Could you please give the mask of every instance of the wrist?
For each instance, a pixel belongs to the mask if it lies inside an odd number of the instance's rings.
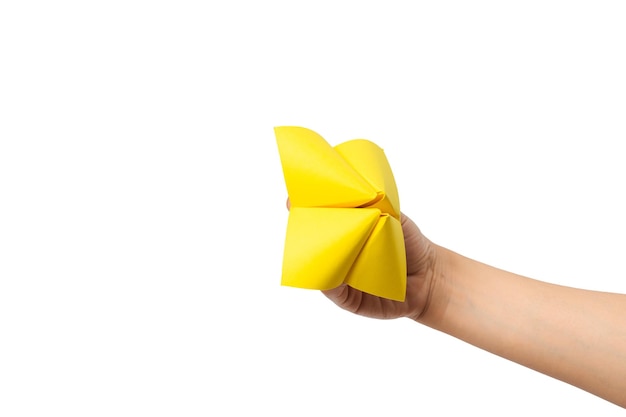
[[[409,263],[409,270],[413,269],[413,274],[410,274],[407,284],[407,294],[413,294],[409,301],[413,305],[407,317],[415,321],[425,324],[432,316],[433,304],[439,304],[438,298],[442,296],[440,287],[445,279],[445,275],[444,271],[448,268],[446,264],[448,260],[447,250],[429,241],[422,236],[425,241],[420,245],[421,251],[421,257],[413,257],[417,262],[413,265],[420,265],[412,269]]]
[[[422,307],[410,318],[422,324],[428,325],[430,327],[436,327],[435,325],[441,318],[449,298],[448,291],[450,284],[449,282],[454,268],[455,258],[457,254],[443,247],[430,243],[429,258],[425,279],[422,288],[424,292],[422,296],[423,302]]]

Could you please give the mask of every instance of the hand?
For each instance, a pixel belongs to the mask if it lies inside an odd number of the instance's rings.
[[[407,260],[407,294],[404,302],[395,301],[371,295],[355,289],[345,284],[330,290],[322,291],[327,297],[340,307],[353,313],[368,317],[382,319],[390,319],[402,317],[407,317],[417,320],[426,310],[437,266],[436,246],[427,239],[411,219],[402,214],[401,220],[405,241]]]

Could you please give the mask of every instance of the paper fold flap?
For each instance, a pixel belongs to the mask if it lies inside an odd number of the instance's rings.
[[[283,262],[283,271],[282,284],[297,287],[324,290],[334,288],[343,283],[348,273],[380,218],[380,211],[376,209],[334,208],[301,208],[293,207],[289,215]]]
[[[395,180],[387,159],[382,149],[372,142],[364,139],[355,139],[336,146],[335,150],[365,179],[379,192],[383,194],[383,198],[371,206],[380,208],[382,212],[387,213],[400,220],[399,197]]]
[[[386,215],[381,217],[350,271],[345,281],[350,286],[368,293],[395,300],[404,301],[406,288],[406,271],[405,248],[401,223],[393,217]]]
[[[351,208],[363,205],[376,199],[377,195],[376,190],[351,166],[320,136],[311,130],[298,127],[276,127],[275,132],[288,193],[292,206],[305,207],[340,207]]]

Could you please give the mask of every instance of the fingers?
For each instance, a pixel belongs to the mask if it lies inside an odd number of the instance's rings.
[[[339,305],[343,304],[346,300],[348,293],[348,287],[345,283],[335,288],[328,290],[322,290],[322,293],[327,297],[334,302]]]
[[[343,284],[335,288],[328,290],[323,290],[322,293],[339,307],[350,312],[357,314],[360,306],[363,294],[362,292],[351,288],[347,284]]]

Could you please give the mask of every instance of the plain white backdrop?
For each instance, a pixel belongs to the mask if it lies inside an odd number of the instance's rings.
[[[511,2],[235,1],[2,2],[0,8],[0,414],[4,416],[220,416],[263,415],[317,416],[422,415],[552,415],[556,414],[623,415],[623,410],[594,396],[409,321],[371,321],[340,310],[317,292],[279,286],[286,217],[286,193],[272,127],[295,124],[315,130],[333,145],[354,138],[368,138],[384,148],[399,185],[402,208],[431,240],[472,258],[528,276],[559,284],[626,293],[624,261],[626,225],[624,142],[626,135],[626,7],[622,2],[540,1]]]

